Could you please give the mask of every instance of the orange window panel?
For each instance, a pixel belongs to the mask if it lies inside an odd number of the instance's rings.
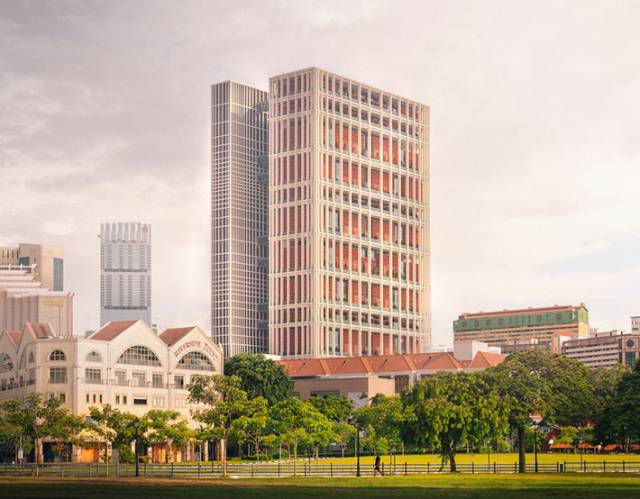
[[[352,213],[351,216],[351,233],[354,237],[359,235],[360,226],[359,221],[359,217],[357,213]]]
[[[342,267],[345,271],[349,269],[350,254],[349,256],[349,247],[347,244],[343,244],[342,247]]]
[[[350,219],[349,214],[347,211],[343,211],[342,216],[342,233],[348,236],[349,232],[349,221]]]
[[[326,179],[333,179],[333,157],[329,156],[328,158],[327,175]]]
[[[371,174],[371,186],[372,190],[379,191],[380,191],[380,171],[375,169],[372,169]]]
[[[395,165],[399,164],[398,163],[398,144],[397,140],[394,139],[392,142],[392,163]]]
[[[407,293],[406,289],[401,289],[401,310],[407,310]]]
[[[413,143],[410,142],[408,145],[408,162],[409,168],[413,168],[414,164],[414,152]]]
[[[389,277],[390,267],[390,260],[389,253],[384,252],[386,253],[383,253],[383,260],[382,264],[383,270],[383,276],[385,277]]]
[[[384,286],[383,289],[383,308],[385,309],[389,309],[390,307],[390,290],[389,286]]]
[[[334,265],[335,269],[339,269],[340,268],[339,264],[340,254],[340,243],[338,242],[335,243],[334,263]]]
[[[380,159],[380,136],[376,134],[371,134],[371,139],[372,157],[375,159]]]
[[[393,278],[397,278],[398,277],[399,263],[398,254],[394,253],[392,259],[392,274]]]
[[[390,149],[389,138],[387,137],[383,137],[383,146],[382,151],[383,161],[385,162],[389,162],[390,153]]]
[[[392,241],[391,240],[391,234],[390,223],[388,220],[384,220],[383,223],[383,241],[388,242]]]
[[[371,287],[371,300],[372,306],[377,307],[381,306],[380,305],[380,285],[374,283]]]
[[[334,134],[334,141],[335,147],[339,149],[340,147],[340,123],[336,123],[335,125]]]
[[[380,219],[376,217],[372,217],[371,220],[371,228],[372,238],[376,240],[380,240]]]
[[[360,303],[359,284],[358,281],[351,281],[351,304],[357,305],[361,304]]]
[[[342,151],[346,151],[345,152],[349,151],[349,134],[350,136],[349,127],[345,125],[342,128]]]
[[[353,128],[351,130],[351,152],[354,154],[358,154],[360,150],[359,147],[359,137],[360,135],[357,129]]]
[[[383,172],[382,183],[382,189],[384,193],[390,194],[390,178],[389,174],[385,172],[384,174]]]
[[[355,245],[351,247],[351,271],[357,272],[358,270],[358,255],[359,251],[357,245],[356,247]]]
[[[351,166],[351,181],[352,185],[358,185],[359,181],[359,166],[356,164],[352,163]]]

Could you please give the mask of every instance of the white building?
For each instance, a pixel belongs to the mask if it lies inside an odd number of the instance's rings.
[[[36,264],[26,266],[0,265],[0,331],[7,330],[22,330],[25,322],[50,323],[62,336],[73,335],[73,293],[60,291],[52,291],[36,279]]]
[[[620,363],[632,369],[640,355],[640,334],[626,334],[621,330],[612,330],[610,331],[597,331],[587,338],[573,339],[566,341],[562,344],[562,353],[567,356],[578,360],[589,367],[612,367]]]
[[[100,262],[101,274],[101,299],[100,324],[103,325],[111,321],[141,320],[151,325],[151,225],[141,223],[118,223],[101,223],[101,258]]]
[[[0,400],[20,398],[31,392],[60,397],[74,415],[87,416],[91,406],[100,407],[108,404],[117,409],[140,416],[153,409],[169,409],[178,411],[185,419],[191,421],[191,410],[194,406],[189,403],[187,387],[193,375],[223,374],[223,351],[197,326],[169,329],[158,335],[142,321],[109,322],[89,337],[58,337],[49,324],[26,324],[23,331],[4,331],[0,336]],[[96,448],[78,449],[74,451],[74,461],[93,461],[97,459]]]

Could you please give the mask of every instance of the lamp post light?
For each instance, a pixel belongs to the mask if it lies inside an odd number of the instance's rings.
[[[537,436],[537,432],[539,427],[539,423],[541,422],[543,418],[540,414],[530,414],[530,418],[533,423],[532,427],[534,431],[533,438],[534,436],[534,459],[535,465],[534,469],[537,474],[538,471],[538,459]]]
[[[139,478],[139,470],[138,447],[138,437],[139,420],[136,416],[133,421],[134,430],[135,444],[134,448],[135,460],[135,476]]]

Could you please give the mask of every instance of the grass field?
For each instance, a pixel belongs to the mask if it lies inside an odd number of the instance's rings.
[[[577,462],[583,461],[602,463],[603,460],[607,462],[640,462],[640,454],[582,454],[571,454],[549,453],[538,453],[538,459],[539,463],[546,463],[553,464],[564,461]],[[435,454],[428,454],[424,455],[398,455],[394,457],[398,466],[406,462],[409,464],[439,464],[441,459],[439,455]],[[488,458],[487,454],[471,454],[461,453],[456,455],[456,461],[458,464],[477,463],[487,463]],[[499,464],[512,464],[518,462],[518,455],[515,453],[491,453],[490,458],[491,463],[495,462]],[[324,458],[320,460],[324,463],[345,464],[352,464],[356,462],[355,457],[349,457],[343,458],[338,457],[334,458]],[[374,456],[363,456],[360,463],[369,464],[373,464],[374,460]],[[534,463],[534,454],[527,454],[527,463]],[[381,458],[385,465],[389,463],[389,456],[385,456]]]
[[[551,497],[594,499],[609,498],[640,498],[640,475],[588,474],[566,474],[512,475],[451,475],[329,479],[317,478],[234,480],[161,480],[51,479],[14,479],[0,481],[0,497],[25,498],[92,498],[105,497],[117,499],[132,498],[235,498],[242,499],[322,497],[338,496],[342,499],[393,498],[421,497],[527,499]]]

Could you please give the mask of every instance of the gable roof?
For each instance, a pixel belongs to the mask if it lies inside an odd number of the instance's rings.
[[[290,376],[294,378],[338,375],[359,374],[365,375],[398,372],[443,371],[456,371],[469,368],[483,369],[494,366],[502,362],[506,356],[493,353],[479,352],[472,361],[462,361],[455,358],[451,352],[435,352],[431,353],[403,354],[350,357],[337,357],[290,359],[282,359],[278,361],[287,371]]]
[[[49,338],[55,336],[51,327],[50,323],[39,323],[25,322],[25,332],[29,333],[35,339]]]
[[[135,324],[138,320],[131,320],[129,321],[113,321],[108,323],[90,337],[90,339],[95,340],[99,340],[108,341],[112,340]]]
[[[159,336],[168,346],[172,346],[190,332],[195,329],[195,325],[190,327],[172,328],[167,329]]]
[[[17,347],[20,342],[22,336],[22,332],[17,330],[8,330],[10,331],[6,331],[6,333],[9,338],[16,347]]]

